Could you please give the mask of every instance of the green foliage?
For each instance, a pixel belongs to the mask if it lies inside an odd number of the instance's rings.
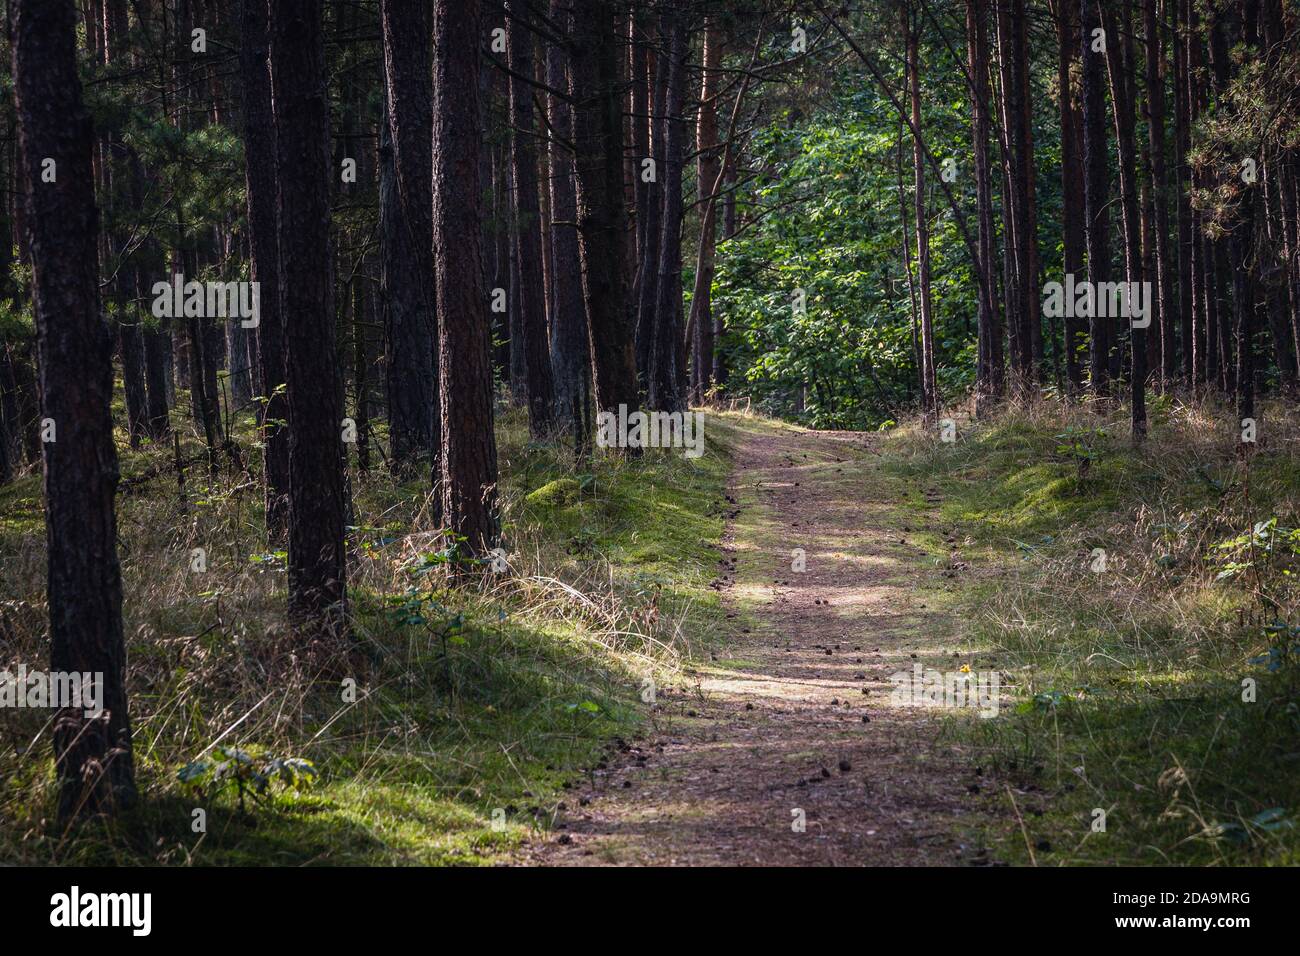
[[[179,770],[176,776],[180,783],[202,795],[217,794],[231,790],[236,794],[241,811],[245,809],[245,797],[250,796],[260,801],[270,796],[276,789],[297,791],[311,786],[317,778],[317,771],[311,761],[295,757],[278,757],[233,747],[221,747],[217,751],[221,759],[192,761]]]

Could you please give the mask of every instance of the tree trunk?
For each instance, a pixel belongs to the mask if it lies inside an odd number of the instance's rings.
[[[44,483],[48,557],[47,602],[50,624],[50,671],[100,674],[103,718],[86,719],[82,708],[59,710],[53,730],[56,771],[60,782],[58,815],[62,822],[84,813],[109,812],[135,803],[131,733],[126,694],[121,580],[116,548],[115,494],[118,470],[111,415],[113,377],[111,334],[100,312],[96,267],[97,217],[93,194],[91,118],[82,105],[75,50],[75,12],[71,0],[14,0],[13,32],[15,93],[31,249],[40,367],[41,413],[56,430],[44,444]],[[56,180],[42,181],[44,159],[55,160]]]
[[[714,357],[713,320],[711,298],[716,248],[718,203],[716,194],[721,181],[722,160],[717,119],[716,99],[720,86],[720,73],[723,33],[717,16],[711,16],[706,20],[702,62],[701,99],[697,124],[697,179],[700,208],[700,232],[689,326],[694,330],[691,399],[696,404],[703,404],[710,388]]]
[[[1148,142],[1150,156],[1154,215],[1154,277],[1159,319],[1159,355],[1162,387],[1167,387],[1175,375],[1177,353],[1175,343],[1172,262],[1168,247],[1169,227],[1169,187],[1165,156],[1166,127],[1165,120],[1165,64],[1157,0],[1143,0],[1146,61]]]
[[[1175,186],[1177,194],[1178,229],[1177,234],[1179,336],[1181,347],[1181,376],[1186,385],[1193,386],[1194,327],[1193,323],[1194,307],[1192,259],[1193,253],[1193,220],[1189,192],[1191,183],[1186,157],[1190,149],[1190,111],[1187,52],[1187,43],[1184,36],[1189,0],[1168,0],[1171,8],[1173,47],[1173,90],[1175,106]]]
[[[639,303],[645,264],[648,260],[652,240],[648,228],[651,187],[642,173],[644,159],[652,158],[651,133],[651,115],[654,79],[649,43],[645,37],[645,15],[635,10],[629,18],[631,104],[629,147],[632,153],[636,256],[639,264],[631,291],[632,304]],[[555,16],[556,7],[567,0],[552,0],[552,20]],[[572,30],[572,19],[566,21],[568,29]]]
[[[1103,79],[1104,53],[1093,48],[1097,41],[1092,31],[1100,28],[1098,9],[1100,0],[1081,0],[1081,50],[1082,74],[1085,231],[1089,281],[1095,290],[1100,283],[1109,281],[1110,262],[1108,185],[1109,161],[1106,143],[1106,123]],[[1109,392],[1110,320],[1097,314],[1100,310],[1094,308],[1089,324],[1090,350],[1090,387],[1095,397],[1105,397]]]
[[[927,212],[924,147],[921,137],[921,92],[918,38],[909,5],[900,6],[901,23],[906,39],[906,51],[911,103],[911,128],[913,133],[914,205],[917,255],[918,295],[920,318],[920,360],[922,406],[926,420],[932,422],[938,418],[938,398],[935,378],[933,312],[931,288],[928,217]]]
[[[597,410],[617,413],[620,404],[632,410],[638,406],[636,364],[626,317],[627,286],[620,261],[625,217],[622,175],[623,143],[617,69],[617,39],[614,0],[593,0],[577,19],[570,47],[570,80],[574,111],[575,168],[577,183],[577,218],[584,293],[589,325],[589,345]]]
[[[552,223],[550,236],[555,272],[554,314],[551,333],[551,352],[558,416],[571,430],[575,407],[580,407],[584,416],[588,384],[587,320],[580,275],[576,268],[580,259],[576,217],[576,192],[572,146],[573,124],[570,103],[557,94],[548,97],[548,120],[552,133],[550,141]],[[547,85],[558,92],[568,89],[568,57],[564,44],[551,42],[546,47]],[[564,34],[573,30],[570,0],[551,0],[550,16]],[[638,174],[637,180],[638,211],[643,193]],[[645,124],[635,123],[633,128],[641,128]]]
[[[1117,22],[1112,11],[1102,5],[1102,22],[1107,36],[1106,55],[1117,142],[1123,228],[1126,278],[1132,288],[1143,281],[1139,191],[1136,180],[1138,159],[1135,138],[1135,69],[1132,40],[1132,0],[1125,0],[1122,9],[1122,20]],[[1134,326],[1130,317],[1131,391],[1131,423],[1134,440],[1141,441],[1146,432],[1145,398],[1146,359],[1145,330]]]
[[[1235,381],[1238,419],[1254,418],[1255,414],[1255,358],[1254,338],[1257,295],[1255,278],[1256,216],[1255,206],[1259,200],[1260,186],[1258,179],[1252,184],[1246,184],[1238,200],[1236,219],[1232,229],[1230,249],[1232,269],[1234,335],[1236,356]],[[1232,45],[1244,45],[1248,63],[1258,58],[1258,0],[1242,0],[1239,29]],[[1227,24],[1220,21],[1220,26],[1227,32]]]
[[[499,535],[496,510],[497,462],[493,412],[490,323],[481,291],[479,157],[482,144],[478,95],[480,52],[480,16],[478,0],[436,0],[434,17],[433,182],[433,232],[438,313],[441,317],[439,374],[442,408],[442,464],[444,521],[473,554],[482,554],[495,546]]]
[[[508,0],[508,63],[513,75],[510,82],[512,165],[514,172],[519,270],[519,328],[522,333],[530,432],[534,438],[545,438],[555,429],[555,400],[544,299],[544,281],[539,191],[532,87],[525,80],[534,78],[533,33],[523,19],[523,4],[518,0]]]
[[[1063,274],[1082,277],[1085,247],[1084,185],[1081,151],[1081,114],[1072,92],[1071,65],[1079,55],[1079,9],[1067,0],[1053,0],[1056,4],[1056,23],[1058,34],[1058,98],[1061,126],[1063,256]],[[1064,340],[1066,375],[1070,394],[1077,395],[1082,389],[1082,369],[1080,352],[1084,344],[1085,329],[1070,309],[1064,320]]]
[[[684,100],[689,38],[685,10],[669,5],[662,15],[661,32],[667,41],[667,74],[663,121],[663,150],[659,255],[651,369],[647,375],[648,387],[647,406],[653,409],[674,412],[685,408],[685,386],[682,356],[684,339],[681,237],[683,214],[682,187],[685,143]]]
[[[255,345],[262,391],[261,425],[264,450],[265,517],[268,540],[283,540],[288,530],[289,462],[289,406],[285,393],[285,335],[279,295],[279,242],[277,232],[277,201],[276,148],[269,65],[269,8],[266,2],[244,2],[240,53],[244,96],[244,133],[251,278],[259,287],[259,316]]]
[[[644,388],[648,393],[654,362],[654,344],[657,326],[662,317],[658,314],[659,292],[658,288],[663,232],[662,218],[667,160],[664,155],[669,71],[672,59],[665,50],[652,53],[647,79],[653,79],[653,89],[649,91],[650,113],[646,121],[653,180],[646,186],[645,226],[646,236],[645,248],[640,251],[639,276],[635,283],[637,291],[635,335],[636,363]],[[660,16],[659,40],[662,47],[666,47],[670,39],[662,32],[663,20]],[[642,180],[646,174],[639,171]]]
[[[1002,331],[994,296],[995,285],[993,264],[996,260],[995,235],[989,160],[990,116],[989,57],[985,0],[966,0],[966,25],[972,104],[972,139],[977,206],[977,246],[979,253],[974,266],[983,277],[978,287],[977,324],[978,345],[976,403],[980,415],[984,402],[1001,398],[1004,382]]]
[[[272,6],[270,59],[278,174],[279,294],[286,341],[285,366],[290,425],[289,460],[289,618],[298,633],[311,638],[338,637],[346,633],[346,583],[344,456],[341,442],[342,392],[335,338],[334,295],[329,236],[329,112],[324,57],[322,0],[305,0],[291,7]]]
[[[390,438],[390,460],[396,473],[405,473],[419,454],[433,454],[432,474],[440,474],[436,456],[440,441],[437,358],[438,324],[432,236],[432,79],[430,10],[423,4],[394,0],[382,0],[380,7],[385,91],[380,153],[381,271],[383,286],[386,384]]]

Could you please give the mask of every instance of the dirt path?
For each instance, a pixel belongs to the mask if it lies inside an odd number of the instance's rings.
[[[740,633],[717,651],[717,660],[696,663],[683,687],[665,697],[649,743],[625,748],[597,775],[595,787],[573,795],[548,838],[529,851],[530,862],[552,865],[631,864],[707,864],[945,865],[982,861],[981,850],[963,845],[963,815],[980,783],[953,744],[939,740],[940,723],[933,711],[890,706],[890,675],[919,661],[952,665],[951,622],[936,619],[917,584],[939,573],[899,531],[899,504],[885,499],[869,434],[811,432],[728,416],[713,430],[734,448],[728,530],[719,582]],[[796,547],[806,554],[806,571],[791,570]]]

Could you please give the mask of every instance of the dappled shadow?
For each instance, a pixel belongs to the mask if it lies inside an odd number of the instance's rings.
[[[628,748],[619,762],[592,775],[590,789],[559,819],[557,832],[536,857],[546,863],[808,864],[945,864],[978,861],[979,851],[962,845],[962,830],[971,797],[980,790],[978,772],[943,733],[935,711],[893,705],[891,675],[920,665],[954,671],[969,658],[953,656],[954,626],[932,596],[941,572],[933,559],[890,525],[898,509],[875,472],[870,435],[815,433],[735,418],[714,428],[731,431],[734,457],[729,526],[717,584],[724,592],[736,630],[720,652],[728,659],[698,662],[687,686],[663,689],[653,709],[656,732],[649,743]],[[971,709],[959,719],[979,719]]]

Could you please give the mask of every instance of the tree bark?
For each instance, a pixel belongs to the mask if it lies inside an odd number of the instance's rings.
[[[110,812],[136,802],[131,735],[126,693],[121,580],[116,548],[115,493],[119,473],[111,417],[112,383],[112,338],[100,311],[96,267],[97,216],[93,194],[91,118],[82,104],[75,49],[75,11],[71,0],[18,0],[12,5],[15,91],[32,262],[40,367],[41,414],[54,425],[54,440],[44,442],[44,484],[48,558],[47,599],[50,623],[50,671],[100,674],[103,717],[86,719],[83,708],[62,709],[56,717],[53,738],[59,789],[58,814],[62,821],[87,813]],[[54,182],[41,180],[46,158],[56,162]]]
[[[574,169],[572,112],[568,100],[553,94],[548,96],[548,121],[551,128],[550,149],[551,170],[550,189],[552,214],[551,235],[552,257],[556,266],[554,280],[554,314],[551,333],[551,352],[558,416],[565,425],[572,427],[575,407],[585,416],[589,384],[587,317],[578,265],[580,258],[576,221],[577,213]],[[547,84],[554,90],[568,90],[568,55],[563,43],[550,42],[546,49]],[[551,0],[550,17],[565,35],[573,29],[571,0]],[[643,195],[638,175],[636,179],[638,202]]]
[[[544,281],[537,157],[532,86],[526,81],[534,78],[533,34],[524,20],[524,5],[518,0],[507,2],[508,28],[508,61],[511,72],[510,91],[512,162],[515,180],[516,236],[520,274],[519,297],[519,326],[523,339],[526,393],[530,432],[536,439],[548,436],[556,428],[555,401],[544,299]]]
[[[938,399],[935,372],[933,314],[931,287],[928,216],[927,211],[924,146],[922,140],[921,91],[918,36],[912,19],[910,5],[901,5],[900,9],[902,29],[906,38],[906,51],[911,103],[911,127],[913,134],[914,202],[917,255],[918,295],[920,318],[920,360],[922,404],[926,420],[932,422],[938,418]]]
[[[637,291],[635,332],[636,366],[641,376],[644,389],[648,392],[654,363],[654,345],[657,326],[662,317],[658,314],[659,294],[659,267],[663,234],[663,206],[667,160],[664,155],[668,83],[671,58],[665,49],[651,52],[647,79],[652,81],[652,89],[648,90],[650,113],[646,120],[649,157],[652,161],[653,179],[646,185],[645,204],[645,246],[639,250],[640,259],[637,279],[634,284]],[[661,47],[666,47],[670,39],[662,32],[663,20],[662,16],[657,34]],[[646,174],[639,172],[639,180]]]
[[[978,347],[976,402],[978,415],[986,401],[995,401],[1002,396],[1004,385],[1004,361],[1001,324],[994,293],[996,285],[993,264],[996,260],[995,235],[989,160],[990,116],[989,57],[985,0],[966,0],[966,24],[972,107],[972,139],[977,208],[977,256],[974,267],[984,276],[978,287],[977,326]]]
[[[1136,182],[1138,161],[1135,138],[1135,91],[1136,79],[1132,40],[1132,0],[1125,0],[1121,9],[1121,21],[1116,21],[1114,13],[1102,5],[1102,23],[1106,33],[1106,54],[1117,143],[1123,229],[1126,279],[1131,285],[1143,281],[1139,190]],[[1131,423],[1134,440],[1141,441],[1146,431],[1145,396],[1146,361],[1145,330],[1132,325],[1130,317],[1131,393]]]
[[[683,214],[682,188],[685,141],[684,105],[686,64],[689,48],[686,12],[674,4],[666,7],[661,20],[661,31],[667,42],[667,69],[663,124],[663,152],[659,255],[651,368],[648,375],[647,406],[653,409],[674,412],[685,408],[682,268],[681,237]]]
[[[1081,152],[1082,118],[1072,90],[1071,67],[1079,55],[1079,9],[1067,0],[1053,0],[1056,4],[1056,24],[1058,35],[1058,98],[1061,127],[1063,255],[1063,273],[1082,277],[1085,247],[1084,183]],[[1064,340],[1066,375],[1070,394],[1077,395],[1082,389],[1083,370],[1079,355],[1084,345],[1085,330],[1077,317],[1068,314],[1064,321]]]
[[[433,232],[438,313],[441,317],[439,370],[442,407],[442,464],[444,521],[472,554],[482,554],[495,546],[500,533],[496,513],[497,459],[493,420],[491,334],[481,282],[479,162],[482,139],[478,98],[480,55],[480,14],[478,0],[436,0],[434,19],[433,168]]]
[[[1174,321],[1172,262],[1168,246],[1169,228],[1169,187],[1165,153],[1166,132],[1165,115],[1165,62],[1157,0],[1143,0],[1146,65],[1148,142],[1151,168],[1154,221],[1154,276],[1158,314],[1160,372],[1162,387],[1167,387],[1175,376],[1177,355]]]
[[[617,413],[620,404],[632,410],[637,407],[637,377],[632,338],[626,320],[627,286],[620,261],[625,217],[622,169],[623,142],[617,66],[617,38],[614,0],[592,0],[577,19],[569,51],[573,106],[578,229],[584,292],[589,325],[589,346],[597,409]]]
[[[243,11],[240,55],[244,100],[244,133],[251,278],[259,287],[259,317],[255,345],[263,403],[260,418],[263,444],[265,508],[265,520],[268,539],[279,542],[287,535],[289,490],[289,406],[285,393],[285,333],[279,295],[279,241],[277,233],[277,159],[269,58],[270,36],[269,5],[261,0],[245,0]]]
[[[397,473],[405,473],[420,454],[433,455],[431,474],[441,473],[437,455],[440,444],[437,356],[438,326],[432,233],[432,65],[430,7],[403,0],[382,0],[380,5],[385,93],[381,151],[381,270],[383,287],[386,385],[390,436],[390,462]]]
[[[691,398],[695,404],[702,404],[710,388],[714,358],[713,319],[711,297],[715,263],[717,230],[717,192],[721,182],[722,159],[717,118],[716,98],[719,92],[723,32],[717,16],[711,16],[706,19],[702,58],[701,100],[697,123],[697,179],[700,208],[700,232],[692,300],[690,326],[694,331]]]
[[[1184,34],[1186,28],[1187,8],[1192,0],[1168,0],[1171,10],[1173,49],[1173,91],[1175,107],[1175,170],[1174,181],[1177,194],[1177,246],[1179,335],[1181,348],[1181,377],[1186,384],[1193,385],[1194,326],[1193,321],[1194,309],[1192,259],[1193,251],[1193,222],[1189,191],[1191,182],[1186,157],[1190,149],[1190,107],[1187,77],[1187,44]]]
[[[270,59],[277,155],[278,193],[279,296],[286,341],[285,365],[290,425],[289,458],[289,620],[299,634],[313,638],[342,637],[346,632],[346,581],[344,459],[341,437],[343,406],[335,330],[334,296],[329,237],[329,111],[324,56],[322,0],[305,0],[292,6],[272,5]]]
[[[1106,120],[1103,82],[1104,54],[1094,48],[1095,40],[1093,31],[1101,26],[1098,12],[1099,0],[1081,0],[1081,48],[1082,76],[1085,233],[1089,281],[1095,290],[1099,283],[1109,281],[1110,263],[1108,180],[1109,162],[1106,140]],[[1094,309],[1089,322],[1090,354],[1090,387],[1095,397],[1105,397],[1109,392],[1110,320],[1097,315],[1100,310]]]

